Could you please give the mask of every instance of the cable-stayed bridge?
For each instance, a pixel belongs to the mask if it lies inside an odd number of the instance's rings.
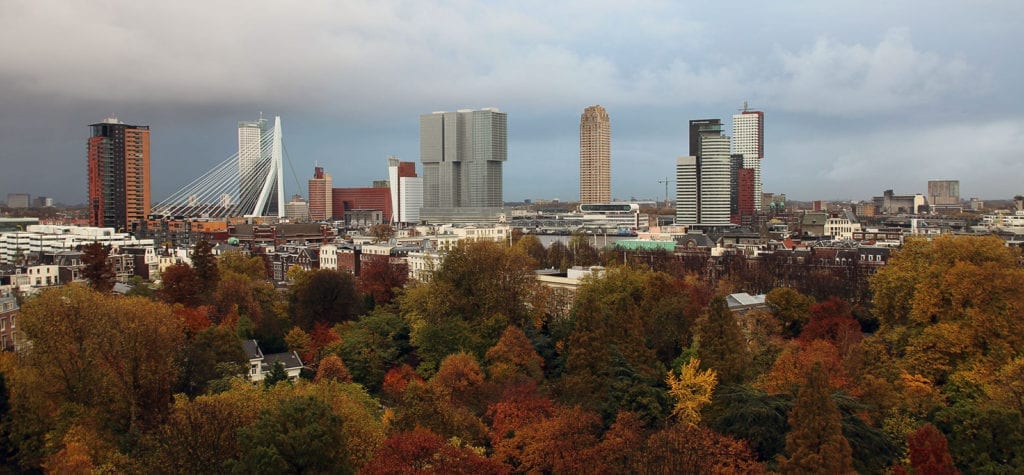
[[[285,217],[285,209],[282,130],[280,117],[276,116],[272,127],[268,127],[266,119],[239,123],[239,151],[152,207],[152,214],[169,217],[214,218],[270,216]]]

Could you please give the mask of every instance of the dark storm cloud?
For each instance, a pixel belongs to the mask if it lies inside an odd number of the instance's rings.
[[[418,160],[418,115],[435,110],[496,106],[509,113],[509,160],[505,166],[506,200],[539,197],[575,199],[577,191],[579,114],[585,106],[600,103],[610,111],[613,134],[613,196],[662,199],[665,189],[655,181],[673,173],[674,158],[685,151],[687,119],[719,116],[726,122],[744,100],[767,112],[764,189],[803,199],[868,197],[892,186],[899,192],[922,192],[928,178],[960,178],[963,194],[995,198],[1021,193],[1019,151],[1024,143],[1024,117],[1016,45],[1024,44],[1017,23],[1024,12],[1016,2],[929,3],[929,8],[883,2],[846,6],[827,2],[720,4],[602,2],[301,2],[73,2],[0,0],[0,106],[0,198],[10,191],[49,195],[68,202],[85,201],[85,126],[115,112],[123,121],[152,126],[154,196],[163,197],[236,151],[235,123],[263,113],[283,116],[286,146],[298,178],[288,177],[289,193],[302,190],[314,161],[328,168],[338,186],[358,186],[383,177],[385,155]]]

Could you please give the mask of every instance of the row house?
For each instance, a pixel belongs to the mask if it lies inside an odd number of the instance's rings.
[[[20,310],[19,305],[15,296],[10,290],[4,290],[0,292],[0,350],[5,351],[16,351],[20,348],[21,340],[20,335],[17,330],[18,320]]]

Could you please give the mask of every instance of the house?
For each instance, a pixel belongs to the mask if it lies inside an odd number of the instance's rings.
[[[19,349],[21,343],[18,332],[16,331],[19,312],[19,305],[15,296],[10,290],[0,290],[0,351],[15,351]]]
[[[264,355],[256,340],[246,340],[242,342],[243,348],[247,355],[249,360],[249,366],[246,378],[251,382],[256,383],[264,380],[273,367],[276,362],[281,362],[284,366],[286,372],[290,380],[297,380],[301,371],[303,364],[296,351]]]

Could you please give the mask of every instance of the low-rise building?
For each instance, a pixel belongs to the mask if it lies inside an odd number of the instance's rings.
[[[273,368],[274,364],[280,362],[283,366],[290,380],[297,380],[303,367],[301,359],[295,351],[272,354],[264,354],[260,348],[257,340],[244,340],[242,344],[249,361],[246,377],[250,382],[256,383],[264,380]]]

